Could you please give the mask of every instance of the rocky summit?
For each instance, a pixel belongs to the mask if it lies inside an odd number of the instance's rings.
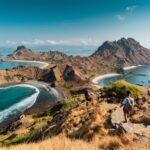
[[[120,39],[121,40],[111,42],[109,41],[104,42],[97,50],[93,55],[92,53],[92,57],[98,55],[99,55],[106,60],[118,63],[134,65],[132,64],[145,64],[149,63],[150,51],[149,49],[145,48],[138,42],[132,38],[127,38],[129,39],[124,38]]]

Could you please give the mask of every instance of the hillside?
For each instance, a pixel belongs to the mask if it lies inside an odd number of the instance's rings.
[[[128,125],[125,123],[120,123],[117,128],[112,124],[112,120],[111,115],[120,107],[118,102],[109,102],[110,98],[102,96],[99,92],[99,90],[93,89],[88,91],[92,99],[91,104],[88,108],[86,105],[86,101],[84,95],[75,95],[65,100],[64,103],[60,103],[51,109],[47,111],[34,114],[27,115],[23,115],[15,122],[9,127],[7,132],[6,132],[0,136],[0,145],[7,146],[11,146],[2,148],[3,149],[13,150],[20,149],[18,150],[33,149],[41,149],[45,150],[52,149],[68,150],[77,149],[82,149],[80,150],[89,149],[94,150],[94,149],[117,150],[129,150],[127,149],[135,150],[138,148],[142,150],[149,149],[150,147],[148,138],[144,134],[130,133],[130,129],[124,130],[123,125]],[[149,100],[141,105],[136,104],[135,108],[137,112],[138,110],[138,115],[134,112],[132,120],[132,124],[136,122],[143,124],[146,122],[150,125],[149,116],[149,107],[145,107],[145,105],[149,106]],[[136,90],[140,90],[138,86],[134,87],[123,82],[116,83],[116,87],[121,85],[125,87],[125,89],[131,87],[134,89],[132,92],[136,92]],[[144,121],[140,116],[145,112],[146,112]],[[109,92],[103,95],[111,94]],[[15,146],[14,144],[20,144]]]
[[[149,64],[150,62],[150,50],[141,46],[139,42],[138,42],[132,38],[128,38],[128,39],[123,38],[119,40],[111,42],[109,41],[104,42],[97,50],[93,55],[92,53],[92,57],[98,55],[105,59],[105,60],[113,62],[120,64],[125,64],[129,65],[138,64]]]

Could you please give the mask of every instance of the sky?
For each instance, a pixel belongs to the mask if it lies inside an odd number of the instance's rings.
[[[131,37],[137,40],[146,47],[150,48],[150,0],[0,0],[0,46],[11,46],[23,44],[24,45],[40,46],[45,45],[67,45],[96,46],[101,45],[104,41],[109,40],[111,41],[120,39],[122,37]]]

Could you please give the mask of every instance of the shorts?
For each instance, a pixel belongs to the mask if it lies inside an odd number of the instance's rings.
[[[124,112],[129,113],[131,110],[131,108],[127,107],[124,106],[123,109]]]

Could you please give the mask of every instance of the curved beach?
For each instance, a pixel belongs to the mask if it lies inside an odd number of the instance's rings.
[[[44,62],[40,61],[36,61],[24,60],[7,60],[5,61],[4,59],[4,62],[20,62],[27,63],[25,62],[30,63],[35,63],[43,65],[39,67],[42,68],[42,69],[47,67],[48,65],[49,67],[49,63]]]
[[[13,121],[18,120],[19,117],[23,114],[31,114],[39,112],[48,110],[53,106],[59,101],[64,100],[64,94],[57,88],[52,88],[48,83],[36,81],[29,81],[22,84],[14,85],[12,85],[8,87],[4,87],[4,89],[6,89],[10,87],[21,86],[28,87],[34,89],[35,89],[35,93],[32,95],[24,99],[1,112],[0,113],[0,133],[4,131]]]
[[[93,82],[95,86],[101,88],[102,86],[98,84],[100,80],[110,77],[120,76],[122,74],[116,73],[108,73],[110,74],[106,74],[95,77],[92,81],[92,84]],[[139,65],[137,66],[128,66],[123,68],[124,70],[125,71],[126,71],[139,67],[143,65]]]

